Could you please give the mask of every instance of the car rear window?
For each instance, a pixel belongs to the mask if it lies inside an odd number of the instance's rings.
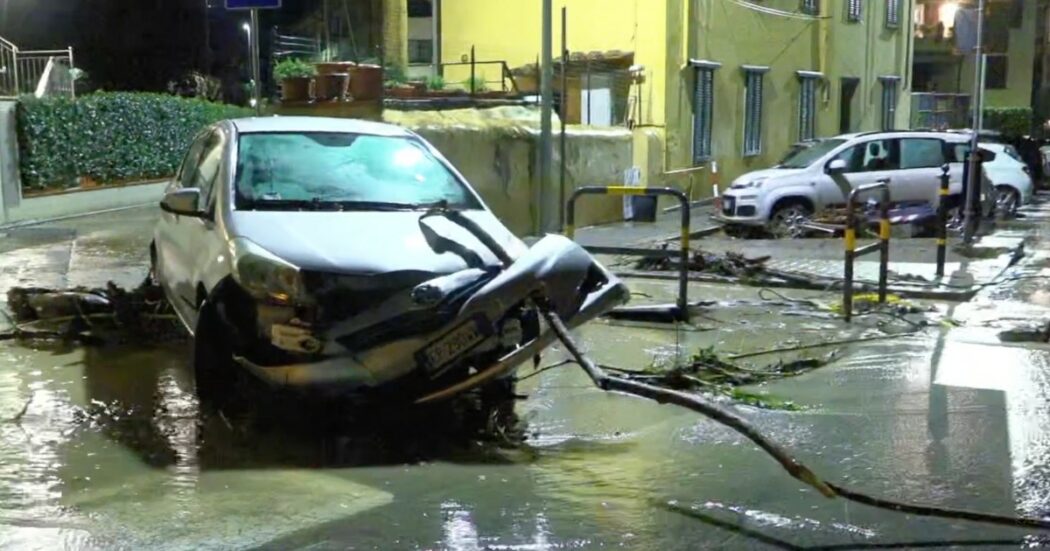
[[[423,206],[444,201],[455,208],[479,208],[477,201],[462,182],[417,139],[410,137],[396,137],[349,133],[313,132],[283,132],[279,133],[246,133],[239,137],[235,186],[237,207],[272,207],[281,204],[295,208],[297,203],[320,205],[332,203],[348,206],[373,204],[413,206]]]

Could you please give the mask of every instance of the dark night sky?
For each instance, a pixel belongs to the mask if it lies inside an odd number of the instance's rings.
[[[0,0],[0,35],[25,49],[74,47],[77,65],[87,71],[92,85],[110,90],[163,90],[168,82],[191,70],[205,70],[228,81],[243,77],[247,47],[241,25],[248,17],[246,12],[225,12],[222,0]],[[285,7],[278,12],[262,12],[263,35],[272,25],[292,22],[318,0],[285,0]],[[205,1],[212,5],[205,20]],[[204,45],[210,42],[210,51]]]

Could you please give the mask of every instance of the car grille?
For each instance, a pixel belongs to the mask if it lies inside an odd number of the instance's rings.
[[[722,201],[722,211],[724,215],[729,216],[733,216],[735,212],[735,197],[723,196]]]
[[[737,208],[736,215],[742,217],[748,217],[755,216],[756,212],[756,206],[741,206]]]

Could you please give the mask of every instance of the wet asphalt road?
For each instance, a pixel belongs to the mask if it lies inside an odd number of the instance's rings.
[[[366,416],[335,430],[330,418],[347,414],[306,403],[269,411],[259,419],[226,418],[203,412],[194,393],[187,343],[93,349],[0,343],[0,548],[25,549],[568,549],[827,548],[913,547],[926,542],[942,547],[1011,548],[1039,544],[1031,532],[895,514],[822,498],[784,474],[772,460],[730,430],[681,410],[596,391],[577,368],[565,366],[521,382],[518,413],[528,421],[529,440],[517,450],[464,440],[443,416],[400,412],[389,419]],[[962,327],[935,326],[915,336],[838,348],[837,360],[823,369],[755,389],[796,402],[802,411],[773,411],[742,407],[740,411],[824,476],[875,495],[945,506],[1050,517],[1050,346],[1000,343],[996,335],[1004,329],[1049,319],[1050,209],[1037,208],[1002,233],[1027,236],[1029,254],[1001,285],[989,286],[971,303],[938,305],[938,317],[948,316]],[[697,327],[679,329],[598,322],[579,331],[584,343],[600,363],[636,367],[683,358],[710,345],[724,354],[878,332],[871,317],[846,328],[840,321],[761,301],[754,288],[697,284],[691,296],[724,301],[696,320]],[[144,275],[152,212],[146,208],[17,230],[0,239],[0,293],[11,286],[135,285]],[[670,299],[673,283],[630,281],[640,301]],[[792,296],[834,302],[835,294],[784,290]],[[543,363],[562,357],[553,349]]]

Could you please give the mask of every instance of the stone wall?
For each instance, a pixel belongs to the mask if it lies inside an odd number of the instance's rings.
[[[539,136],[539,117],[537,109],[518,107],[497,107],[488,109],[471,109],[440,111],[385,111],[384,120],[413,130],[435,145],[478,191],[491,209],[518,235],[538,234],[540,194],[536,165]],[[632,135],[627,129],[598,129],[571,127],[567,130],[566,155],[567,162],[566,197],[577,187],[589,185],[610,185],[622,183],[624,170],[632,166]],[[622,198],[589,196],[580,200],[577,210],[577,227],[622,219]],[[550,192],[556,196],[559,190],[559,149],[556,122],[554,177]]]

